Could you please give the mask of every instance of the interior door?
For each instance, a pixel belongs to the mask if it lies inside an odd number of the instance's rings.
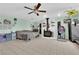
[[[59,27],[61,26],[61,22],[59,20],[57,23],[57,31],[58,35],[57,38],[59,39],[60,38]]]
[[[40,22],[39,27],[39,34],[42,34],[42,26]]]

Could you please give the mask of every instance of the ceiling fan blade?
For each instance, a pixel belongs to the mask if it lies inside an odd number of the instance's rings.
[[[34,10],[34,9],[24,6],[24,8],[31,9],[29,10]]]
[[[38,10],[41,5],[41,3],[38,3],[36,7],[36,10]]]
[[[30,12],[27,14],[35,13],[33,12],[34,11]]]
[[[38,12],[42,12],[46,13],[46,11],[44,10],[38,10]]]

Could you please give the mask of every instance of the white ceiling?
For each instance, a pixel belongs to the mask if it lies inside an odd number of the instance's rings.
[[[38,3],[33,4],[35,3],[0,3],[0,16],[12,16],[10,17],[14,16],[18,18],[29,20],[40,20],[44,18],[42,17],[46,14],[40,13],[40,16],[36,16],[35,14],[28,15],[27,13],[31,11],[29,10],[24,8],[24,6],[27,6],[33,8],[33,6],[37,4]],[[70,4],[64,3],[42,3],[42,7],[41,5],[40,9],[43,9],[47,11],[47,13],[46,13],[49,17],[53,17],[56,16],[57,13],[60,13],[64,10],[74,8],[78,8],[79,6],[79,4],[75,3],[68,3]]]

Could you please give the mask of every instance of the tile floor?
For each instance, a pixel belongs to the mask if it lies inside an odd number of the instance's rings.
[[[79,46],[74,43],[67,41],[64,42],[63,40],[63,42],[52,39],[41,38],[37,38],[39,39],[36,39],[29,41],[16,40],[4,42],[0,43],[0,55],[63,55],[61,54],[66,55],[70,55],[77,54],[75,55],[79,54]]]

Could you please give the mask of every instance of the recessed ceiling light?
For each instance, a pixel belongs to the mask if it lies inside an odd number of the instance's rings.
[[[56,15],[59,17],[62,15],[59,13]]]

